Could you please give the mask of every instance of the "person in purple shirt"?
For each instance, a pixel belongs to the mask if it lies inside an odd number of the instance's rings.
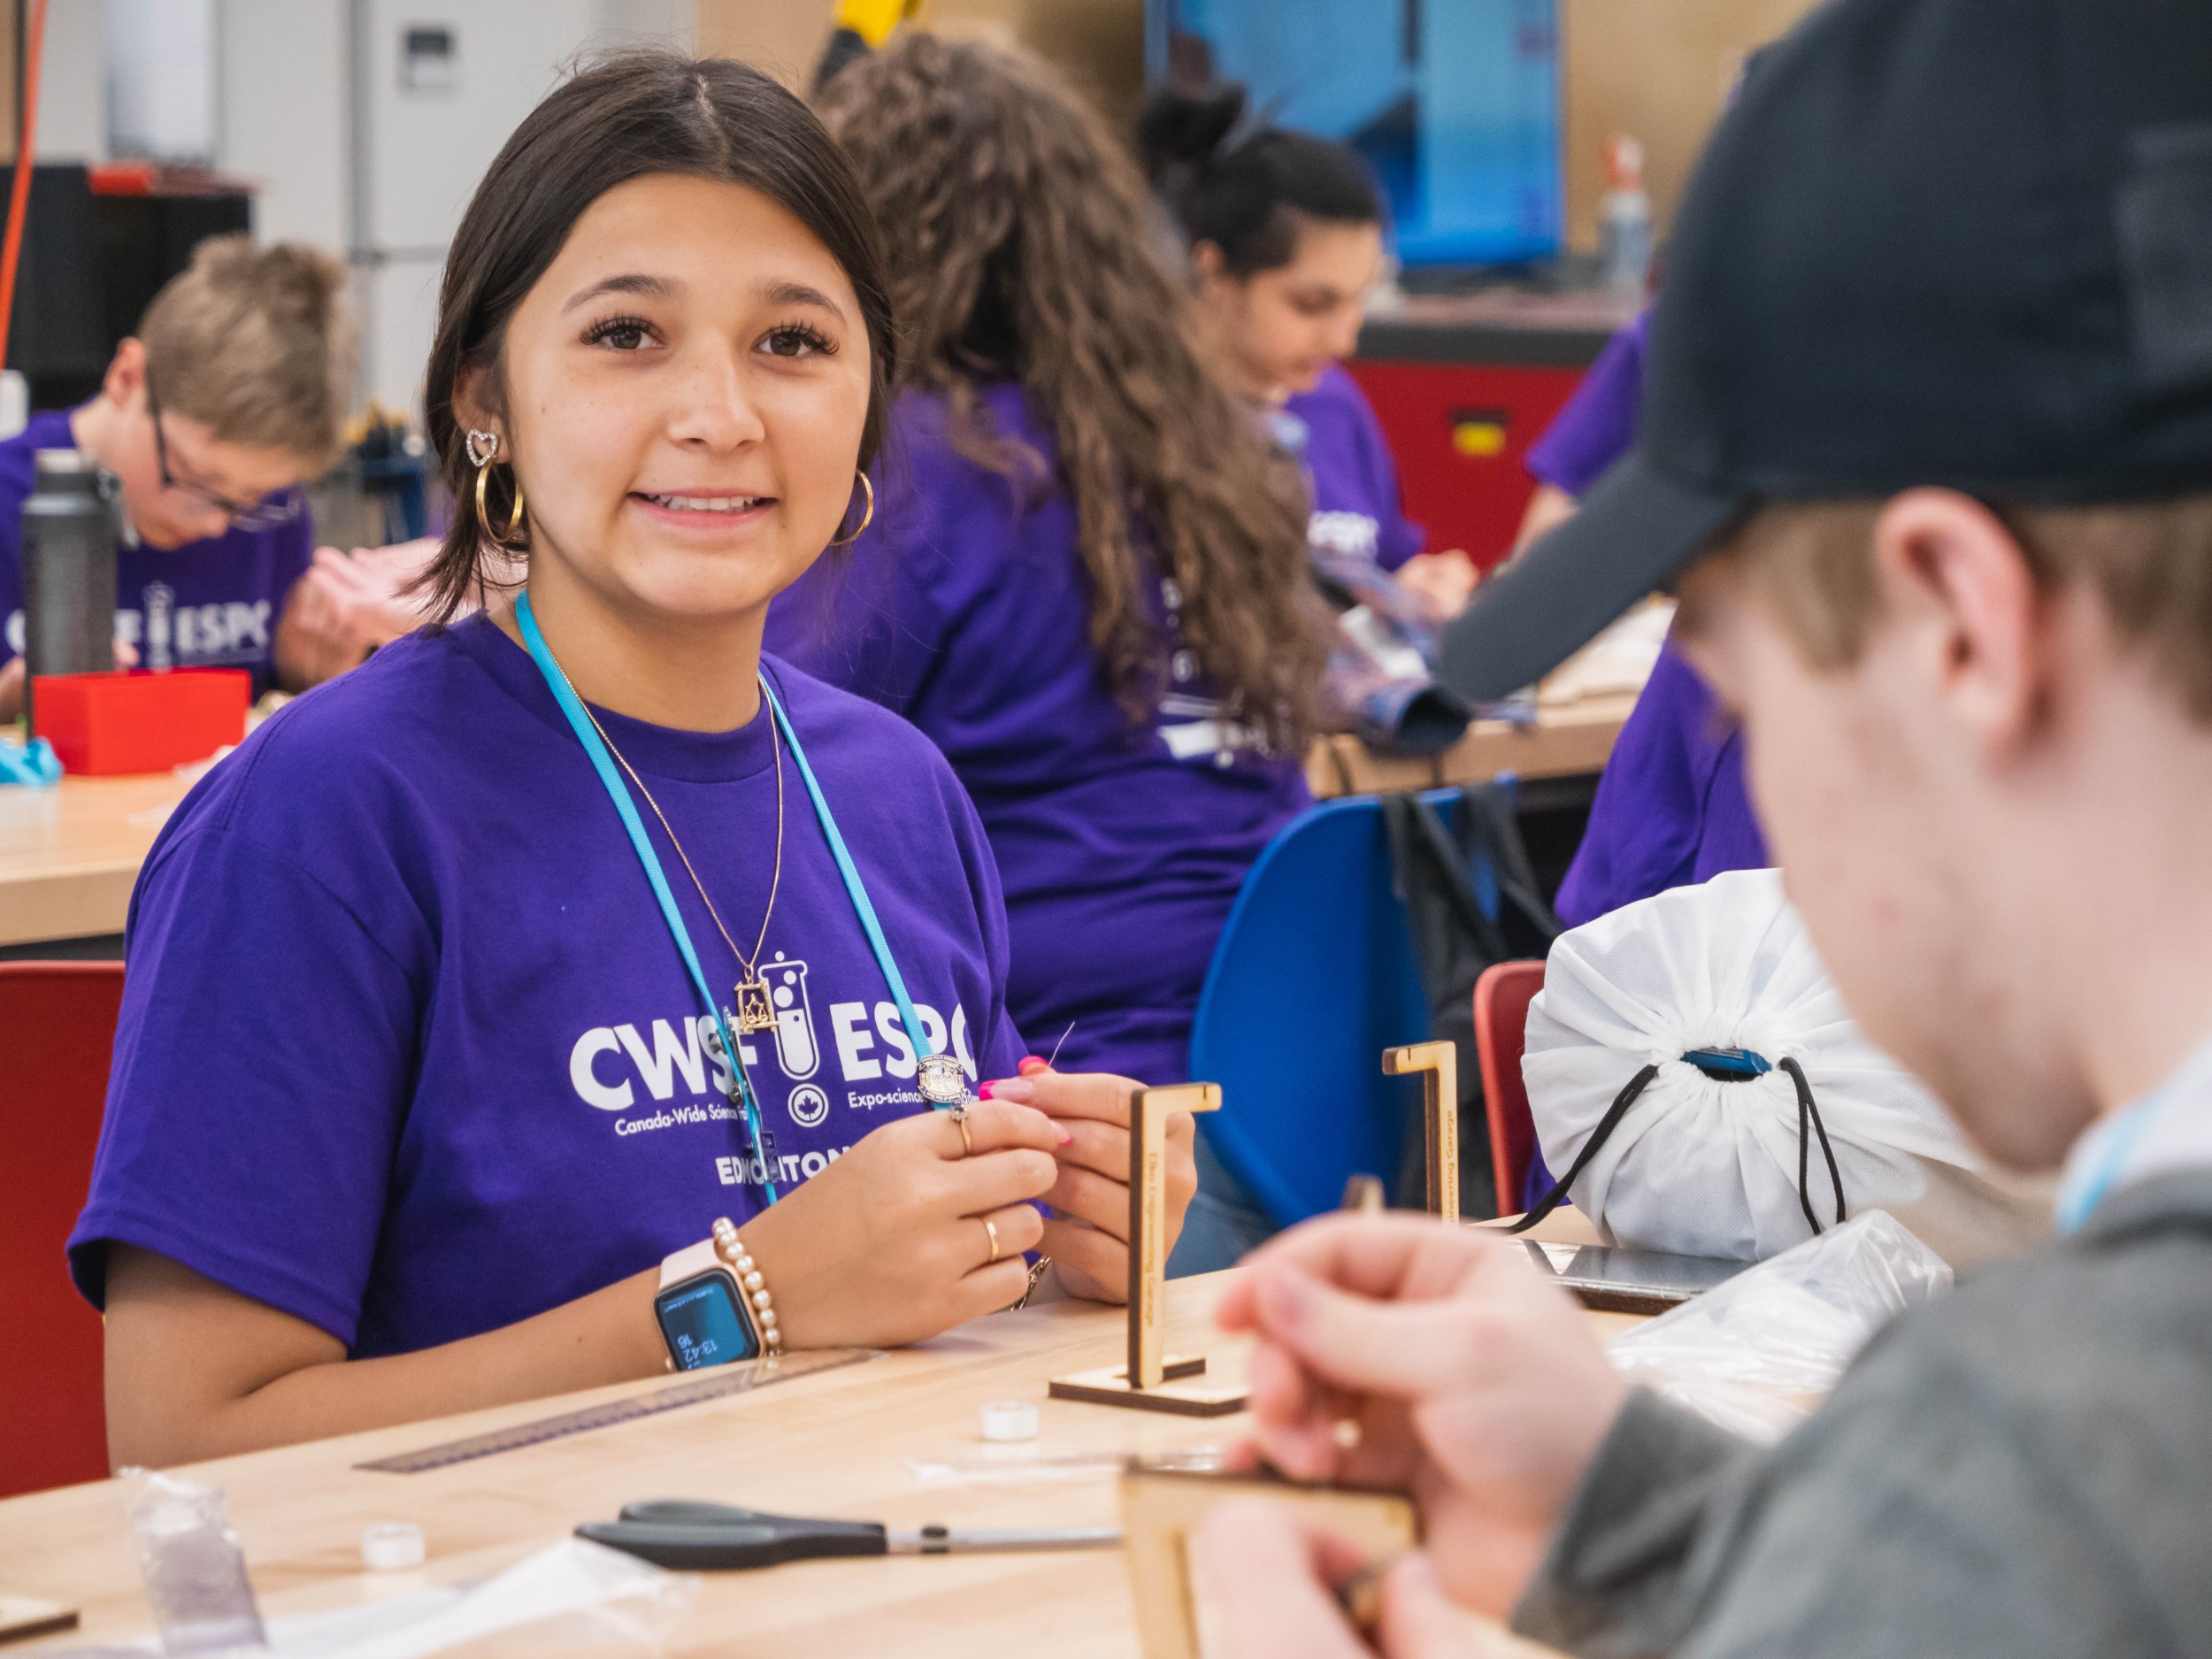
[[[940,745],[977,804],[1004,883],[1011,943],[1009,1008],[1039,1052],[1162,1084],[1187,1078],[1189,1025],[1219,932],[1245,874],[1270,838],[1308,803],[1295,713],[1317,678],[1297,501],[1232,395],[1206,372],[1190,301],[1149,251],[1142,184],[1112,138],[1043,65],[1005,51],[915,34],[840,71],[817,98],[827,123],[855,159],[890,245],[895,298],[910,343],[885,466],[882,511],[841,571],[826,564],[780,600],[770,616],[770,642],[795,663],[901,712]]]
[[[78,1285],[105,1310],[110,1447],[116,1462],[166,1464],[795,1348],[898,1344],[1049,1290],[1118,1300],[1126,1288],[1127,1079],[1061,1071],[1016,1077],[1025,1046],[1007,1010],[1007,930],[990,846],[960,783],[923,736],[887,712],[761,652],[769,601],[867,518],[897,349],[879,240],[852,168],[803,104],[743,65],[652,51],[604,60],[552,91],[495,159],[456,233],[426,382],[430,434],[457,511],[431,572],[442,616],[519,565],[525,586],[486,611],[409,637],[277,713],[197,786],[164,827],[133,897],[125,995],[91,1195],[69,1245]],[[1171,1126],[1169,1232],[1194,1187],[1187,1115]],[[722,1298],[710,1340],[662,1307],[667,1291]]]
[[[1674,887],[1701,882],[1729,870],[1764,868],[1770,863],[1744,779],[1741,733],[1724,717],[1711,691],[1669,639],[1620,733],[1600,780],[1587,826],[1554,904],[1570,928]],[[1522,527],[1522,546],[1572,514],[1575,501],[1632,446],[1642,385],[1647,311],[1611,339],[1561,413],[1528,451],[1524,463],[1540,483]],[[1532,1205],[1552,1188],[1554,1179],[1540,1152],[1532,1155],[1524,1189],[1524,1202]]]
[[[1765,867],[1770,861],[1744,783],[1741,734],[1723,717],[1709,689],[1669,641],[1620,735],[1600,782],[1587,828],[1555,902],[1558,914],[1571,927],[1661,891],[1732,870]],[[1632,445],[1641,385],[1647,312],[1613,338],[1555,422],[1529,450],[1525,463],[1540,484],[1523,535],[1524,543],[1571,512],[1574,503]]]
[[[323,677],[316,623],[288,603],[312,567],[316,549],[301,483],[323,472],[342,451],[356,334],[342,304],[346,273],[329,257],[296,244],[256,248],[242,235],[203,242],[187,269],[162,288],[134,336],[120,342],[97,396],[74,411],[35,412],[24,430],[0,442],[0,721],[22,709],[21,507],[32,490],[37,450],[75,448],[91,454],[118,480],[125,541],[119,553],[115,626],[119,662],[151,667],[218,666],[249,670],[257,695],[276,682],[296,690]]]
[[[1371,405],[1340,361],[1353,351],[1383,254],[1381,200],[1365,162],[1348,146],[1307,133],[1248,122],[1245,89],[1233,84],[1198,95],[1165,88],[1153,94],[1139,120],[1138,139],[1156,193],[1171,215],[1226,373],[1306,472],[1310,495],[1309,541],[1317,551],[1370,558],[1431,600],[1441,618],[1455,612],[1471,590],[1476,572],[1461,552],[1425,553],[1425,531],[1404,516],[1395,462]]]

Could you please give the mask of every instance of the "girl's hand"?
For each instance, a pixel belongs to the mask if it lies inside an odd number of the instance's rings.
[[[1052,1257],[1064,1286],[1073,1296],[1120,1304],[1127,1300],[1131,1094],[1142,1084],[1105,1073],[1059,1073],[1041,1066],[1025,1076],[987,1084],[991,1102],[1013,1102],[1044,1112],[1071,1138],[1056,1150],[1057,1173],[1046,1196],[1056,1215],[1043,1225],[1041,1248]],[[1171,1251],[1196,1187],[1194,1118],[1181,1111],[1171,1115],[1167,1125],[1166,1242]]]
[[[1054,1155],[1073,1138],[1028,1105],[987,1101],[972,1105],[967,1125],[973,1155],[964,1149],[958,1125],[944,1111],[926,1111],[885,1125],[739,1230],[764,1275],[787,1347],[895,1346],[924,1339],[1018,1301],[1026,1286],[1025,1251],[1039,1246],[1045,1222],[1032,1202],[1053,1191],[1058,1170]],[[986,1218],[995,1231],[998,1254],[994,1263]]]

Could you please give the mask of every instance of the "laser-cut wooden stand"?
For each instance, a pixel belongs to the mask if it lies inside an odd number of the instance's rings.
[[[1222,1091],[1215,1083],[1195,1083],[1138,1090],[1132,1096],[1127,1356],[1125,1366],[1100,1368],[1053,1379],[1048,1392],[1054,1398],[1202,1417],[1226,1415],[1244,1409],[1245,1389],[1191,1383],[1207,1369],[1204,1356],[1167,1356],[1163,1350],[1161,1316],[1166,1255],[1164,1185],[1167,1119],[1172,1111],[1205,1112],[1219,1109]]]
[[[1294,1483],[1271,1475],[1243,1476],[1165,1468],[1132,1462],[1119,1482],[1125,1556],[1135,1604],[1140,1639],[1145,1659],[1196,1659],[1208,1647],[1202,1633],[1208,1621],[1202,1585],[1193,1578],[1187,1541],[1217,1504],[1233,1496],[1257,1495],[1286,1504],[1364,1557],[1371,1567],[1387,1562],[1419,1542],[1418,1518],[1411,1499],[1402,1494]]]
[[[1382,1070],[1390,1076],[1424,1072],[1427,1210],[1443,1220],[1456,1222],[1460,1215],[1458,1127],[1458,1099],[1455,1046],[1447,1040],[1398,1047],[1383,1051]]]

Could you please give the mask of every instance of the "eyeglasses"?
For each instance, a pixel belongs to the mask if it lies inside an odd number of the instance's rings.
[[[304,493],[297,486],[286,487],[255,503],[239,503],[201,481],[176,476],[170,464],[160,409],[150,373],[146,378],[147,409],[153,428],[161,484],[165,490],[175,490],[225,515],[233,527],[250,530],[275,528],[297,518],[304,504]]]

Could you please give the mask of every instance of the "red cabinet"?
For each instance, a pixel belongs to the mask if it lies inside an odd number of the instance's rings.
[[[1395,454],[1409,517],[1426,527],[1431,549],[1463,549],[1486,571],[1509,551],[1533,485],[1522,463],[1526,451],[1557,414],[1614,330],[1632,319],[1635,309],[1605,295],[1540,296],[1502,290],[1476,296],[1410,300],[1402,311],[1371,320],[1363,332],[1357,357],[1346,365],[1371,401]]]

